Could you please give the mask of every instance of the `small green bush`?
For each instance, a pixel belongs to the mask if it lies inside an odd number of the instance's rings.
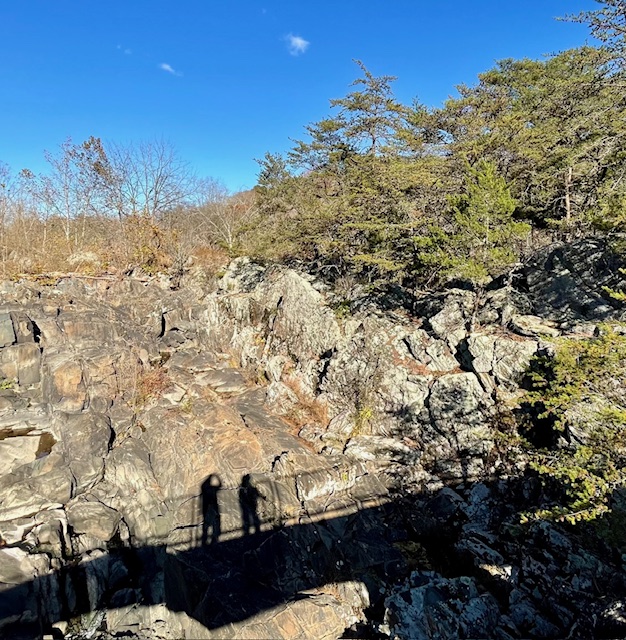
[[[552,427],[569,444],[546,450],[535,450],[531,455],[531,467],[538,472],[554,497],[554,506],[524,515],[523,520],[531,518],[544,518],[573,523],[583,520],[592,520],[609,511],[611,498],[615,490],[626,485],[626,336],[618,326],[601,325],[595,337],[580,339],[564,338],[557,341],[555,357],[538,357],[533,361],[529,376],[531,388],[525,399],[535,420],[534,430]],[[572,434],[574,425],[578,435]]]

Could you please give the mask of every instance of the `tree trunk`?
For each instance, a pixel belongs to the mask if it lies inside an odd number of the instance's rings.
[[[568,169],[565,182],[565,197],[566,219],[566,228],[568,234],[571,227],[571,190],[572,184],[573,168],[570,166]]]

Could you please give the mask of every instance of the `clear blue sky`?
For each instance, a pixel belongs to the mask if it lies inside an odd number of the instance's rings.
[[[258,167],[254,161],[267,151],[280,152],[290,147],[289,139],[302,137],[304,125],[328,115],[328,99],[342,97],[358,73],[352,59],[361,59],[374,75],[396,75],[395,92],[407,104],[413,97],[430,106],[441,105],[459,83],[473,84],[477,75],[504,57],[537,57],[582,44],[588,36],[585,26],[556,22],[553,17],[598,7],[594,0],[438,0],[159,0],[0,0],[0,160],[17,170],[24,167],[44,171],[43,149],[54,151],[68,135],[77,143],[92,135],[116,142],[162,137],[170,141],[199,174],[222,179],[232,190],[254,186]]]

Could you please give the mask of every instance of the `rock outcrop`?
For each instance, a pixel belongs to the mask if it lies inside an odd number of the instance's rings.
[[[213,291],[193,280],[174,292],[165,280],[67,278],[50,285],[3,283],[0,292],[0,633],[13,638],[54,637],[219,638],[338,638],[348,629],[355,636],[411,638],[504,638],[623,636],[625,579],[621,560],[588,550],[553,524],[539,523],[522,531],[513,517],[525,505],[540,502],[541,486],[533,475],[504,466],[495,441],[500,403],[514,397],[532,356],[563,332],[591,330],[589,323],[619,311],[586,304],[571,288],[590,286],[574,269],[566,247],[552,254],[551,264],[569,265],[566,294],[553,279],[541,281],[542,258],[526,269],[522,288],[504,287],[482,295],[459,289],[398,304],[381,305],[368,298],[344,300],[318,279],[284,268],[266,268],[241,258],[232,263]],[[591,244],[586,250],[590,261],[599,253]]]

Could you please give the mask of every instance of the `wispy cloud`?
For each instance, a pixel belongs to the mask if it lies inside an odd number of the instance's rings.
[[[289,53],[293,56],[298,56],[305,53],[310,45],[310,42],[299,36],[291,34],[289,34],[286,38],[287,45]]]
[[[160,69],[175,76],[182,76],[182,73],[179,72],[174,69],[170,64],[166,63],[162,63],[158,65]]]
[[[121,51],[122,52],[126,55],[131,55],[132,53],[132,49],[128,48],[122,47],[122,45],[117,45],[117,50]]]

